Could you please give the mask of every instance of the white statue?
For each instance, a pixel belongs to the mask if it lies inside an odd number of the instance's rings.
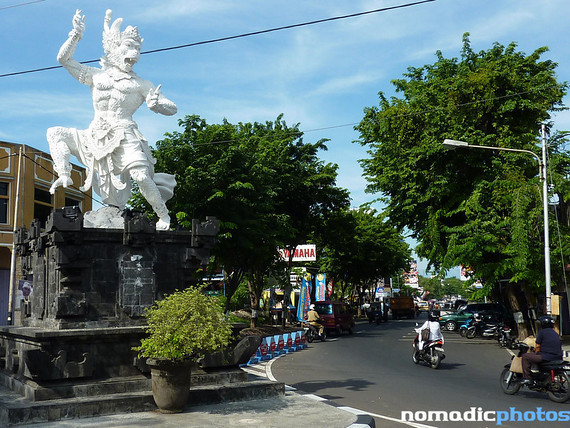
[[[162,95],[159,84],[156,88],[152,83],[137,76],[131,69],[139,61],[142,41],[137,28],[129,26],[121,33],[122,18],[118,18],[110,26],[112,11],[107,9],[104,23],[103,44],[105,54],[100,60],[101,68],[90,67],[73,60],[73,54],[85,28],[85,17],[78,9],[73,18],[73,27],[65,43],[61,46],[57,58],[59,62],[75,79],[91,88],[94,111],[94,118],[86,131],[73,128],[52,127],[47,130],[47,138],[58,179],[52,185],[50,191],[53,195],[58,186],[66,187],[72,184],[70,176],[71,166],[69,162],[71,153],[86,166],[87,176],[81,190],[86,191],[92,186],[104,203],[123,210],[131,194],[131,179],[136,182],[142,194],[158,216],[157,229],[166,230],[170,225],[170,218],[165,201],[171,198],[175,184],[174,175],[154,173],[155,160],[152,156],[147,142],[139,130],[132,117],[136,110],[145,102],[152,111],[166,115],[174,115],[177,111],[176,105]]]

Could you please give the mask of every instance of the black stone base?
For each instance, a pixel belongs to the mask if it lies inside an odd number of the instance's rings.
[[[154,224],[139,212],[126,215],[124,229],[105,229],[83,228],[81,212],[71,217],[65,209],[53,211],[43,231],[35,222],[29,229],[19,228],[15,236],[16,250],[21,268],[20,276],[33,283],[33,292],[28,300],[22,301],[21,322],[22,326],[61,330],[70,329],[119,327],[145,324],[144,311],[167,294],[184,289],[196,283],[195,275],[198,268],[207,264],[219,227],[219,222],[213,218],[207,218],[205,222],[194,221],[191,231],[157,231]]]
[[[70,398],[60,398],[35,402],[27,400],[0,386],[0,426],[13,426],[37,423],[54,422],[79,418],[85,418],[123,413],[130,413],[157,410],[149,385],[145,391],[131,391]],[[283,396],[285,392],[285,384],[261,380],[257,381],[238,381],[227,383],[218,383],[219,379],[210,385],[191,385],[188,406],[193,406],[231,401],[238,401],[279,396]]]
[[[67,399],[99,397],[117,394],[147,392],[152,390],[152,383],[150,376],[140,375],[128,377],[117,377],[112,379],[96,380],[78,380],[67,382],[53,382],[49,384],[39,384],[23,377],[0,371],[0,387],[4,387],[17,394],[29,402],[52,401],[58,399]],[[194,369],[191,374],[191,382],[192,386],[223,385],[248,381],[248,374],[239,368],[228,368],[211,371],[206,371],[199,369]]]
[[[140,339],[145,336],[144,328],[140,326],[133,327],[51,330],[27,327],[0,327],[0,369],[6,373],[28,379],[44,387],[56,382],[68,382],[72,380],[93,380],[135,376],[142,374],[136,364],[136,352],[131,348],[140,344]]]

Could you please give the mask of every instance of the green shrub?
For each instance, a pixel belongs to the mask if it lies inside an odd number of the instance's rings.
[[[221,307],[214,299],[203,294],[202,287],[191,287],[182,291],[178,291],[157,302],[145,312],[148,323],[147,332],[149,336],[141,340],[141,345],[132,349],[138,352],[140,357],[163,358],[181,361],[187,359],[197,360],[205,354],[217,351],[229,343],[232,333],[231,326],[225,318]]]

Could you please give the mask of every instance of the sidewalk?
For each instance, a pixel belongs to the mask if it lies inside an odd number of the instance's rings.
[[[54,427],[60,428],[93,427],[111,427],[115,428],[152,427],[171,428],[201,427],[223,428],[230,427],[257,427],[290,428],[296,425],[304,427],[351,428],[375,427],[374,419],[370,416],[365,414],[357,414],[357,410],[339,406],[334,403],[312,395],[302,395],[287,389],[284,396],[271,398],[232,402],[225,402],[220,404],[189,407],[182,413],[174,414],[162,414],[156,411],[142,412],[128,414],[112,415],[81,419],[64,420],[51,423],[44,423],[28,425],[19,425],[19,427],[39,428]]]

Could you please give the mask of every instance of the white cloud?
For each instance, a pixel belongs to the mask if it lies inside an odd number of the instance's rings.
[[[91,99],[88,91],[85,91],[84,95],[73,95],[68,92],[50,92],[43,90],[28,90],[17,92],[9,92],[0,97],[0,108],[4,117],[12,117],[37,118],[44,117],[75,118],[82,121],[85,117],[89,122],[92,115]]]
[[[153,1],[143,7],[134,8],[133,19],[159,23],[164,20],[168,21],[173,20],[179,21],[181,18],[202,17],[203,20],[205,16],[215,17],[221,13],[230,14],[236,10],[243,10],[245,7],[238,2],[230,0],[202,1],[174,0],[162,0],[159,2]],[[136,2],[139,6],[142,2]]]
[[[380,81],[380,76],[369,71],[363,72],[346,76],[337,77],[326,81],[310,92],[310,96],[319,95],[319,96],[326,95],[336,95],[342,92],[347,92],[352,90],[356,87],[366,84],[374,83]]]

